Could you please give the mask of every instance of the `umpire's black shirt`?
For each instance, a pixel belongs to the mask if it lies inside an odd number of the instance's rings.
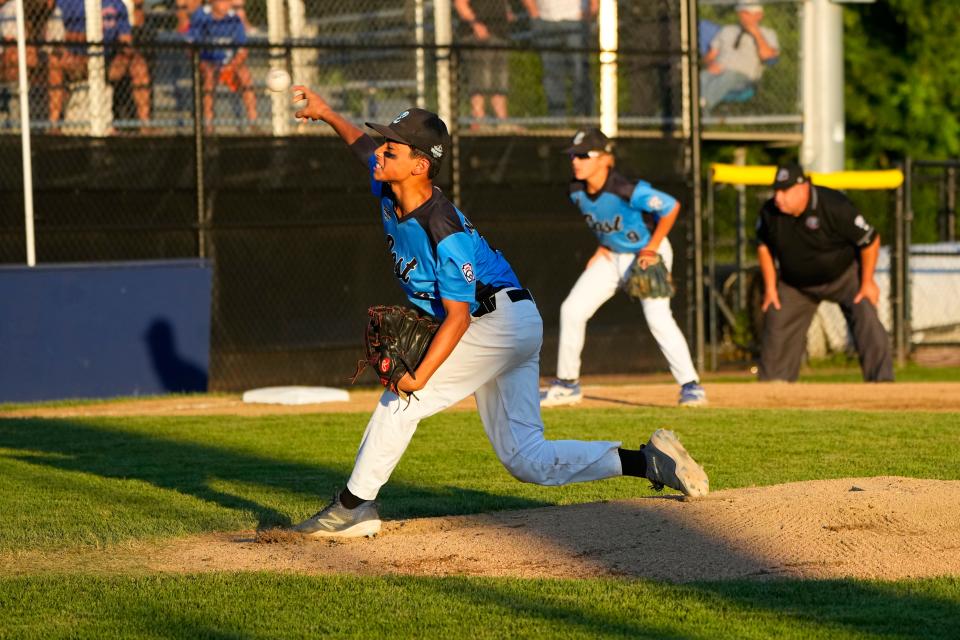
[[[758,244],[766,245],[779,264],[780,279],[791,286],[804,287],[829,283],[840,277],[858,257],[860,249],[874,241],[875,231],[858,212],[851,201],[841,192],[829,188],[810,185],[810,202],[805,212],[798,217],[782,213],[771,198],[764,204],[758,217],[756,231]]]

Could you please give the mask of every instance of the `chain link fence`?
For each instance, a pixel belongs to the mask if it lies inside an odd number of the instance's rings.
[[[802,122],[801,85],[801,25],[805,2],[801,0],[777,0],[761,2],[745,2],[738,0],[700,0],[699,36],[701,59],[701,102],[704,129],[731,131],[798,130]]]
[[[438,71],[447,58],[435,54],[439,33],[449,27],[460,96],[457,107],[465,131],[520,133],[531,129],[566,128],[598,123],[600,74],[597,3],[562,0],[367,0],[212,0],[203,5],[200,0],[24,0],[31,127],[35,132],[82,135],[192,135],[198,113],[208,135],[286,134],[298,130],[288,98],[266,92],[264,78],[271,67],[287,68],[297,82],[327,90],[347,111],[360,117],[385,116],[413,103],[438,108]],[[733,0],[701,0],[699,28],[703,70],[701,77],[705,128],[730,131],[800,131],[800,0],[772,0],[754,5],[763,11],[745,10]],[[680,131],[683,122],[682,1],[617,2],[619,124],[622,130]],[[0,9],[3,44],[3,72],[0,81],[0,125],[13,133],[20,127],[15,0],[6,0]],[[95,44],[84,6],[101,4],[102,44]],[[438,14],[449,5],[450,15]]]
[[[289,96],[268,92],[264,80],[271,67],[288,69],[295,83],[308,84],[353,122],[388,120],[409,105],[450,110],[458,141],[458,170],[446,166],[439,182],[510,257],[538,297],[547,325],[547,352],[566,280],[571,284],[593,242],[564,197],[569,168],[559,152],[577,127],[600,124],[599,18],[590,5],[560,0],[451,1],[447,17],[432,0],[210,0],[25,0],[27,83],[37,260],[44,263],[208,257],[214,269],[210,388],[237,389],[272,383],[335,382],[330,373],[349,370],[356,351],[356,329],[371,301],[401,301],[388,273],[378,221],[370,218],[366,182],[324,124],[297,122]],[[686,211],[672,236],[679,274],[689,272],[689,170],[684,155],[683,3],[679,0],[618,1],[617,108],[625,170],[681,197]],[[779,60],[765,70],[750,97],[721,103],[704,112],[706,129],[798,131],[798,2],[766,2],[763,23],[778,32]],[[0,2],[3,64],[0,93],[0,264],[26,261],[16,2]],[[633,313],[612,304],[597,317],[597,346],[584,362],[585,371],[661,366],[644,334],[623,354],[623,332],[637,335]],[[737,25],[739,19],[733,3],[701,0],[701,40],[710,26]],[[101,6],[99,31],[87,20],[86,7]],[[436,41],[448,24],[450,46]],[[683,289],[676,304],[693,297]],[[695,312],[678,308],[678,318]]]

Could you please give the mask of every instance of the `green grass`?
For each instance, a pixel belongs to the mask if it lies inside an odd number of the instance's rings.
[[[543,580],[279,575],[275,574],[133,575],[74,575],[65,563],[63,573],[0,577],[0,638],[81,637],[185,638],[380,637],[474,637],[911,638],[955,637],[960,614],[960,580],[719,582],[675,585],[633,580]],[[345,481],[367,418],[360,413],[249,418],[213,417],[50,419],[0,419],[0,551],[13,563],[19,550],[49,552],[291,522],[309,514]],[[714,490],[813,479],[887,474],[959,480],[960,415],[943,413],[632,408],[603,410],[558,409],[545,412],[549,438],[615,438],[636,446],[657,426],[672,426],[710,473]],[[650,493],[645,482],[624,478],[552,489],[519,483],[498,464],[475,413],[451,412],[424,421],[392,480],[381,494],[382,514],[388,518],[468,513],[633,497]]]
[[[679,585],[623,580],[551,580],[318,577],[267,574],[209,575],[97,578],[80,576],[49,576],[0,580],[0,637],[33,638],[87,637],[174,638],[407,637],[474,638],[800,638],[955,638],[960,608],[960,580],[938,579],[886,583],[863,581],[708,582]]]
[[[254,418],[206,417],[63,419],[0,419],[0,543],[0,550],[110,544],[133,539],[157,539],[216,530],[230,530],[288,524],[312,513],[347,477],[367,418],[359,414],[325,414]],[[960,480],[960,466],[943,451],[957,451],[960,415],[940,413],[897,413],[781,410],[685,410],[675,408],[546,411],[549,438],[618,439],[637,447],[659,426],[674,427],[695,457],[708,468],[713,489],[772,484],[805,479],[894,474]],[[550,488],[516,482],[499,464],[474,412],[449,412],[424,421],[392,479],[381,493],[382,515],[387,518],[446,515],[624,498],[649,493],[645,482],[627,478]],[[910,441],[911,456],[894,454],[904,442]]]

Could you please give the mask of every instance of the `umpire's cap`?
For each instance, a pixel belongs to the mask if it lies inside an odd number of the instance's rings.
[[[787,189],[795,185],[804,183],[809,181],[802,167],[798,164],[793,163],[778,166],[773,184],[773,190],[780,190]]]
[[[434,162],[439,164],[450,148],[449,135],[446,125],[437,114],[420,108],[412,108],[405,110],[395,117],[389,125],[366,122],[365,125],[376,131],[387,139],[408,145],[426,154]]]
[[[581,154],[596,151],[611,153],[613,149],[613,143],[599,128],[590,128],[577,132],[572,141],[572,145],[563,151],[564,153],[571,154]]]

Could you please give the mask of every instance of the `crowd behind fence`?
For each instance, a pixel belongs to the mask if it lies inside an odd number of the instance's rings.
[[[204,119],[205,133],[221,135],[286,134],[297,128],[289,98],[268,93],[264,79],[270,67],[286,68],[297,82],[330,90],[350,113],[359,117],[395,111],[411,103],[438,107],[438,63],[450,61],[437,27],[449,22],[460,97],[456,108],[465,130],[508,129],[510,133],[599,122],[600,53],[597,2],[560,0],[453,0],[437,5],[429,0],[208,0],[27,0],[23,0],[26,16],[26,65],[31,129],[37,133],[93,135],[191,135],[197,113]],[[699,25],[704,126],[721,130],[798,132],[801,124],[799,26],[803,0],[768,0],[757,15],[730,0],[703,0]],[[617,120],[625,131],[679,131],[683,126],[683,0],[618,1]],[[0,122],[7,131],[17,132],[20,94],[16,32],[16,0],[5,0],[0,9],[3,55],[0,82]],[[102,5],[102,15],[86,20],[85,6]],[[755,55],[761,39],[766,45],[764,60]],[[451,13],[440,21],[437,11],[446,5]],[[101,21],[102,42],[90,23]]]

